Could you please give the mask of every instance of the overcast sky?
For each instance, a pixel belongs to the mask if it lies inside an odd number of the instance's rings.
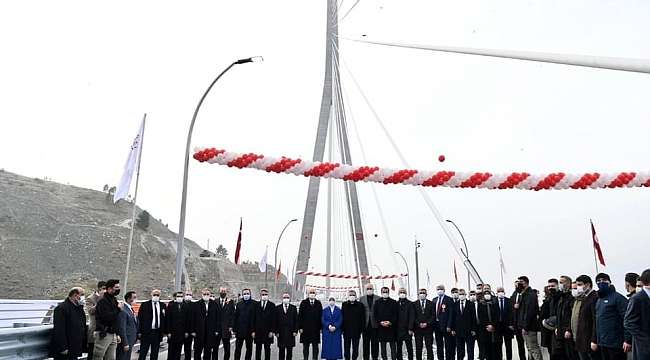
[[[261,54],[265,62],[238,66],[219,82],[202,107],[195,129],[193,143],[236,151],[311,158],[321,98],[324,64],[326,2],[314,1],[160,2],[15,1],[0,3],[0,167],[12,172],[97,189],[118,181],[130,145],[144,112],[148,112],[138,204],[177,231],[186,133],[196,102],[213,77],[233,60]],[[648,171],[650,163],[650,75],[392,48],[342,41],[339,49],[348,69],[342,71],[350,124],[353,162],[362,164],[361,145],[371,165],[398,167],[402,166],[350,78],[351,71],[413,168],[479,171],[578,172]],[[501,244],[507,269],[506,286],[519,274],[528,274],[537,288],[549,277],[595,273],[588,219],[594,219],[612,278],[622,292],[624,273],[648,267],[650,189],[626,189],[552,192],[426,189],[444,216],[455,220],[465,233],[471,258],[484,279],[494,284],[500,283],[497,246]],[[341,36],[387,41],[650,59],[648,1],[361,1],[340,26]],[[191,162],[186,235],[202,245],[222,243],[233,253],[240,216],[244,219],[243,259],[259,260],[267,244],[271,251],[286,220],[303,217],[308,179]],[[420,284],[426,284],[426,270],[431,274],[431,285],[442,282],[453,286],[452,262],[457,256],[414,187],[375,186],[394,249],[406,255],[413,274],[413,236],[421,241]],[[369,183],[358,186],[372,272],[393,273],[404,270],[391,254]],[[284,270],[296,259],[301,222],[287,229],[279,250]],[[312,269],[324,272],[325,214],[322,206],[317,216]],[[350,272],[342,242],[347,241],[343,213],[336,213],[335,272]],[[466,275],[459,262],[460,284],[466,284]],[[444,165],[436,161],[439,154],[447,156]],[[342,6],[346,10],[354,1],[346,0]]]

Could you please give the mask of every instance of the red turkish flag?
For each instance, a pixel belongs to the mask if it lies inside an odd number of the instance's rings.
[[[593,222],[590,220],[592,236],[594,250],[597,254],[598,260],[601,265],[606,266],[604,258],[596,232]]]
[[[242,218],[240,218],[240,225],[238,237],[236,245],[235,256],[235,264],[239,264],[240,254],[241,249],[242,233]]]
[[[393,278],[391,285],[391,290],[394,291],[395,291],[395,285],[394,280]]]

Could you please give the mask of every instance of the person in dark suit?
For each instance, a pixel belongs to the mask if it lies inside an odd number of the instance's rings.
[[[519,308],[522,298],[521,293],[524,289],[519,287],[519,280],[515,280],[514,285],[515,289],[510,297],[513,308],[513,314],[512,312],[515,337],[517,343],[519,358],[521,360],[527,360],[525,342],[521,329],[518,325],[517,320],[519,316]]]
[[[183,343],[183,355],[185,360],[190,360],[192,356],[192,346],[194,337],[192,335],[192,330],[191,325],[193,310],[195,304],[193,301],[193,292],[190,290],[186,290],[184,294],[184,303],[188,312],[187,317],[188,315],[189,321],[189,335],[185,339]]]
[[[632,337],[632,344],[624,342],[624,350],[628,352],[632,351],[634,360],[650,359],[650,269],[644,270],[639,279],[643,286],[641,290],[637,290],[636,294],[630,298],[624,320],[624,328]]]
[[[167,341],[169,345],[168,356],[169,360],[181,360],[181,352],[185,341],[189,336],[191,332],[191,304],[185,303],[183,292],[175,292],[173,299],[175,299],[167,305],[165,331],[168,335]]]
[[[451,324],[452,335],[455,339],[457,355],[457,360],[462,360],[467,353],[467,359],[474,360],[474,339],[477,333],[477,326],[476,313],[473,302],[469,301],[465,289],[459,289],[459,301],[454,304],[453,317]]]
[[[500,346],[499,339],[497,335],[497,330],[499,314],[498,305],[494,304],[491,299],[492,295],[489,291],[484,291],[482,297],[483,299],[478,301],[478,313],[479,321],[478,325],[479,335],[479,342],[484,346],[482,346],[484,354],[486,360],[494,360],[498,359],[497,350]]]
[[[227,288],[221,287],[219,290],[219,297],[216,301],[217,304],[218,318],[217,330],[219,334],[217,336],[215,347],[213,350],[213,354],[218,354],[220,344],[223,344],[223,360],[230,360],[230,340],[232,336],[234,309],[234,302],[227,298]]]
[[[297,309],[295,305],[290,304],[290,295],[287,293],[283,293],[282,298],[282,303],[277,306],[276,310],[277,340],[277,344],[279,351],[279,360],[292,360],[293,349],[295,346],[295,340],[298,330],[298,323],[297,319],[298,315]]]
[[[233,322],[233,331],[235,332],[236,344],[234,356],[235,360],[240,360],[242,348],[244,344],[246,345],[245,360],[251,360],[252,356],[252,344],[253,340],[252,335],[253,330],[252,325],[253,313],[256,301],[251,298],[251,290],[247,288],[242,290],[242,299],[235,307]]]
[[[415,315],[415,322],[414,327],[416,360],[422,360],[423,348],[423,344],[426,349],[427,359],[434,359],[433,348],[433,328],[435,324],[435,315],[433,303],[427,299],[427,290],[423,288],[418,291],[418,300],[414,301]]]
[[[436,289],[438,296],[432,300],[435,308],[435,315],[436,325],[434,328],[438,360],[454,360],[456,350],[452,341],[451,340],[451,325],[453,301],[451,297],[445,295],[445,285],[438,285]]]
[[[161,341],[162,341],[165,323],[165,305],[160,303],[160,299],[161,289],[154,289],[151,293],[151,300],[142,303],[138,312],[138,332],[141,342],[139,356],[139,360],[145,360],[151,348],[150,360],[157,360]]]
[[[54,359],[59,360],[76,359],[82,355],[86,342],[86,335],[87,331],[86,322],[86,317],[84,311],[84,288],[76,287],[70,290],[67,298],[55,308],[53,318],[53,329],[50,347],[50,354]]]
[[[391,352],[391,358],[395,360],[397,359],[396,348],[396,343],[397,327],[399,307],[396,301],[389,297],[390,288],[386,287],[381,287],[381,297],[375,304],[373,308],[373,316],[374,320],[377,324],[378,329],[377,333],[382,359],[387,360],[387,344],[390,348]]]
[[[262,348],[264,348],[264,360],[270,360],[270,348],[273,341],[274,334],[276,327],[276,313],[275,304],[269,300],[268,289],[260,289],[260,301],[255,304],[252,315],[252,336],[256,345],[255,360],[261,360],[262,352]]]
[[[215,345],[218,332],[217,326],[218,322],[218,317],[217,304],[210,299],[212,294],[209,289],[205,288],[202,291],[202,298],[193,305],[192,312],[191,323],[192,335],[194,338],[194,359],[199,360],[203,354],[203,360],[212,360],[212,350]]]
[[[398,304],[399,308],[398,312],[397,335],[396,352],[397,358],[401,360],[403,359],[402,344],[406,345],[408,360],[413,360],[413,341],[412,341],[415,319],[415,309],[413,303],[407,299],[407,292],[405,288],[400,288],[398,291]]]
[[[308,297],[300,302],[298,314],[298,327],[300,335],[300,342],[302,343],[303,355],[303,360],[309,360],[309,348],[312,347],[312,360],[318,360],[319,356],[319,347],[321,336],[321,331],[322,325],[321,321],[322,311],[323,308],[321,303],[316,297],[316,293],[315,289],[311,288],[308,291]]]
[[[348,292],[348,300],[342,303],[342,315],[343,321],[342,326],[344,345],[344,356],[345,360],[357,360],[359,352],[359,343],[364,327],[366,313],[365,310],[364,305],[357,301],[356,293],[353,289]]]
[[[379,300],[379,296],[374,295],[374,286],[370,283],[366,285],[366,295],[361,297],[360,302],[364,305],[366,312],[366,318],[364,322],[363,339],[362,345],[363,347],[363,359],[368,360],[372,358],[372,360],[377,360],[379,356],[378,329],[378,325],[374,319],[373,310],[374,304]]]
[[[497,287],[497,292],[496,307],[498,311],[497,329],[496,334],[498,339],[497,343],[498,345],[496,354],[498,359],[503,359],[503,346],[505,346],[506,360],[512,360],[512,341],[514,337],[514,331],[512,313],[512,304],[510,303],[510,299],[505,296],[505,291],[503,287]]]
[[[138,327],[138,322],[132,307],[137,302],[137,293],[130,291],[124,295],[124,305],[118,317],[119,325],[119,335],[121,339],[120,345],[118,343],[116,360],[130,360],[133,347],[137,341]]]

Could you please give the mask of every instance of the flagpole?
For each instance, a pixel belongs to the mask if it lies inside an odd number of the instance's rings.
[[[594,245],[594,239],[593,230],[591,230],[592,232],[591,241],[591,245],[594,255],[595,266],[596,270],[596,274],[600,273],[599,272],[597,255],[595,246]],[[591,218],[590,221],[590,229],[593,229],[593,222]]]
[[[132,213],[131,226],[128,246],[123,288],[124,286],[124,293],[128,292],[128,276],[129,272],[133,238],[134,234],[135,221],[136,213],[136,204],[138,191],[141,157],[143,147],[145,127],[146,117],[146,112],[143,117],[142,126],[142,134],[139,145],[138,154],[138,163],[136,173],[136,178],[135,191],[133,199],[133,206]]]
[[[504,279],[503,274],[504,276],[503,269],[503,262],[501,250],[501,246],[499,245],[498,247],[500,259],[500,269],[501,283],[501,287],[504,287]]]

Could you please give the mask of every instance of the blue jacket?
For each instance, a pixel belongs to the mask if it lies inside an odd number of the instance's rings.
[[[605,293],[599,292],[595,310],[595,329],[593,342],[597,343],[601,347],[617,348],[618,349],[622,348],[625,336],[624,335],[625,330],[623,324],[628,301],[625,297],[617,292],[613,286],[610,286],[610,290]]]
[[[119,322],[119,335],[122,339],[123,344],[121,345],[128,344],[131,348],[136,343],[137,339],[138,326],[138,322],[137,318],[132,311],[128,306],[123,306],[123,308],[118,316]]]
[[[342,331],[341,327],[342,323],[342,314],[341,309],[336,305],[332,311],[329,306],[325,306],[322,311],[321,324],[322,322],[322,342],[321,359],[343,359],[342,346],[342,338],[341,340]],[[332,333],[329,329],[330,324],[337,328]]]
[[[453,321],[453,316],[452,314],[454,306],[453,298],[443,294],[442,301],[438,309],[438,297],[434,298],[432,301],[435,323],[438,330],[445,332],[447,328],[451,328]]]

